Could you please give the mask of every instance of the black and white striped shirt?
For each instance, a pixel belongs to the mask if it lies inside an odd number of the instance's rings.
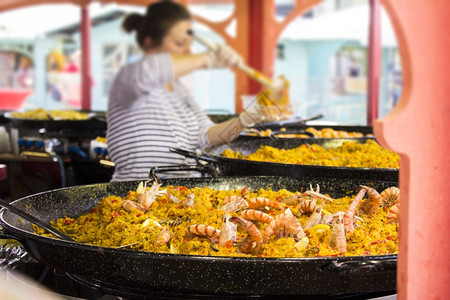
[[[189,161],[181,155],[170,152],[169,148],[174,147],[193,151],[208,145],[207,131],[214,124],[201,109],[184,86],[178,81],[174,81],[171,59],[169,54],[164,53],[145,56],[140,60],[122,68],[116,77],[110,91],[107,112],[107,139],[108,151],[116,167],[111,181],[137,180],[148,179],[148,172],[151,167],[172,164],[185,164]],[[170,92],[164,85],[171,83],[173,88]]]

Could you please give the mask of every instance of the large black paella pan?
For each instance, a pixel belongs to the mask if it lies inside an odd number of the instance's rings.
[[[198,165],[204,166],[209,164],[222,176],[256,176],[260,175],[275,176],[289,176],[301,178],[308,176],[330,178],[363,179],[368,180],[398,181],[398,169],[390,168],[377,168],[345,167],[280,163],[266,162],[224,157],[222,154],[225,150],[230,149],[246,155],[256,152],[262,146],[269,146],[280,149],[290,149],[298,147],[305,144],[317,144],[326,149],[339,147],[345,142],[349,142],[364,143],[368,140],[373,140],[373,138],[341,138],[319,139],[275,139],[251,137],[246,137],[237,139],[230,143],[212,146],[208,146],[202,149],[200,153],[192,152],[181,149],[172,149],[170,150],[187,157],[194,158]]]
[[[329,295],[392,290],[396,288],[396,275],[397,255],[341,257],[291,258],[226,257],[217,257],[141,252],[124,249],[103,248],[74,242],[70,242],[36,235],[31,224],[8,211],[0,212],[0,220],[6,234],[12,236],[21,242],[29,253],[39,261],[59,270],[70,273],[85,279],[142,290],[148,289],[181,293],[244,295]],[[89,211],[104,197],[110,195],[125,196],[128,191],[136,188],[138,182],[128,182],[99,184],[67,188],[42,193],[16,200],[11,204],[46,222],[64,215],[75,217]],[[316,179],[303,179],[283,177],[259,177],[176,178],[162,180],[163,185],[171,185],[191,187],[209,187],[224,189],[247,187],[251,189],[266,188],[270,187],[274,190],[284,188],[295,191],[307,188],[311,184],[320,184],[322,192],[338,197],[350,192],[354,193],[360,184],[370,185],[381,190],[396,183],[386,181],[366,180]]]

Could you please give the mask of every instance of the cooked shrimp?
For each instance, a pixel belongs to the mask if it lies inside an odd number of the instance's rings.
[[[359,209],[359,213],[362,214],[362,213],[369,214],[369,215],[375,213],[381,204],[382,199],[379,193],[373,188],[366,186],[361,185],[362,188],[366,189],[369,196],[369,198],[364,201],[361,205]]]
[[[322,208],[321,206],[317,206],[316,210],[314,212],[305,223],[303,227],[304,230],[307,230],[320,223],[322,219]]]
[[[277,209],[283,210],[284,209],[282,205],[279,203],[268,199],[263,197],[255,197],[257,198],[253,198],[248,201],[249,208],[254,209],[258,209],[258,208],[266,206],[271,207]]]
[[[288,236],[292,236],[297,241],[304,237],[305,234],[301,225],[297,219],[294,216],[286,214],[278,214],[269,224],[266,228],[264,232],[264,242],[268,242],[271,236],[275,234],[276,232],[280,233],[280,230],[283,230],[283,236],[285,232]]]
[[[393,223],[398,222],[399,210],[400,203],[399,202],[397,203],[391,207],[390,208],[387,213],[387,220],[389,223]]]
[[[160,233],[156,239],[154,243],[154,247],[155,246],[166,244],[169,242],[172,236],[172,232],[168,229],[169,228],[163,227]]]
[[[224,211],[236,211],[242,209],[248,208],[248,203],[243,197],[235,196],[231,196],[229,199],[225,198],[224,202],[228,202],[220,208],[223,210]]]
[[[190,208],[194,207],[194,203],[195,195],[192,193],[191,193],[187,195],[184,201],[184,206],[187,207],[192,207]]]
[[[270,223],[273,219],[273,217],[259,210],[248,209],[243,211],[242,210],[241,216],[246,219],[249,220],[259,221],[267,223]]]
[[[299,211],[301,214],[305,214],[314,213],[318,206],[316,203],[316,199],[302,199],[300,203],[299,210]]]
[[[243,197],[236,195],[227,195],[224,200],[223,199],[222,205],[225,205],[231,202],[233,202],[237,200],[238,199],[243,199]]]
[[[234,216],[230,218],[230,221],[242,226],[248,234],[248,237],[241,242],[237,243],[239,250],[243,253],[248,253],[257,254],[260,252],[263,239],[261,233],[257,227],[252,222],[239,217]]]
[[[324,214],[322,217],[321,224],[329,225],[330,226],[332,225],[336,222],[335,218],[336,220],[336,214],[332,214],[328,215]]]
[[[122,203],[122,207],[125,211],[130,212],[131,212],[136,209],[141,211],[145,211],[145,209],[138,203],[134,201],[130,200],[124,200]]]
[[[161,192],[159,189],[161,186],[160,182],[159,184],[156,177],[155,176],[153,185],[149,188],[147,188],[147,183],[151,181],[150,180],[145,182],[144,186],[144,190],[143,193],[137,195],[137,199],[139,204],[145,209],[148,210],[154,202],[159,195],[163,195],[167,192],[165,190],[161,190]]]
[[[338,219],[334,225],[333,225],[331,234],[330,243],[330,247],[331,247],[335,250],[341,252],[339,253],[344,253],[347,251],[346,244],[346,237],[344,221],[344,212],[338,212]]]
[[[394,205],[395,203],[399,201],[400,193],[400,189],[394,186],[387,188],[380,193],[380,195],[382,199],[382,206],[386,207],[390,207]]]
[[[207,236],[211,238],[219,238],[221,233],[220,230],[217,229],[211,226],[206,225],[202,224],[194,224],[189,227],[189,231],[193,234],[199,236]]]
[[[364,196],[366,192],[366,189],[362,188],[356,196],[345,213],[344,218],[343,216],[344,222],[344,227],[346,228],[347,232],[352,232],[354,228],[354,224],[355,212],[357,206]]]
[[[229,221],[230,217],[228,211],[225,215],[222,225],[219,239],[219,243],[222,247],[223,246],[230,242],[230,241],[233,242],[237,239],[236,238],[237,225]]]
[[[301,199],[301,195],[296,194],[284,198],[279,201],[287,205],[293,205],[297,204],[300,200]]]

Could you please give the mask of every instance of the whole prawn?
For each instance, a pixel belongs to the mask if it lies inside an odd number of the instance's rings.
[[[330,241],[330,247],[331,247],[335,250],[341,252],[339,253],[343,253],[347,252],[346,239],[346,235],[344,221],[344,212],[338,212],[338,220],[333,224],[332,229]]]
[[[241,242],[237,243],[240,252],[244,253],[259,254],[262,248],[263,237],[261,233],[257,227],[252,222],[239,217],[234,216],[230,218],[231,223],[232,222],[242,226],[248,234],[248,237]]]
[[[395,203],[399,201],[400,195],[400,189],[394,186],[387,188],[380,193],[380,195],[382,199],[382,206],[387,207],[392,207]]]
[[[231,222],[229,212],[227,212],[224,217],[223,224],[222,222],[221,232],[219,238],[219,245],[224,246],[229,242],[233,242],[237,239],[236,238],[237,225]]]
[[[131,212],[136,209],[141,211],[145,211],[145,209],[137,202],[130,200],[124,200],[122,203],[122,207],[125,211],[130,212]]]
[[[220,208],[224,211],[236,211],[242,209],[248,208],[249,204],[248,203],[244,198],[239,196],[234,195],[232,196],[228,196],[224,199],[223,203],[224,205]]]
[[[343,217],[344,223],[344,227],[346,228],[347,232],[352,232],[354,228],[354,220],[355,216],[354,216],[356,208],[364,196],[366,192],[366,188],[362,188],[356,196],[345,213]]]
[[[398,222],[399,210],[400,203],[399,202],[397,203],[391,207],[390,208],[387,213],[387,220],[389,223],[393,223]]]
[[[316,210],[313,213],[305,223],[303,227],[304,230],[307,230],[311,228],[316,225],[320,224],[320,223],[322,219],[322,208],[321,206],[317,206]]]
[[[252,209],[258,209],[258,208],[266,206],[271,207],[277,209],[283,210],[285,208],[278,202],[272,201],[269,199],[262,197],[255,197],[257,198],[253,198],[248,201],[248,207]]]
[[[278,214],[269,224],[266,228],[264,232],[264,242],[268,242],[271,236],[278,232],[280,233],[280,229],[284,231],[283,236],[285,232],[289,236],[291,236],[297,241],[306,236],[301,225],[297,219],[293,216],[288,214]]]
[[[300,201],[299,210],[298,212],[301,214],[308,214],[312,213],[316,210],[318,206],[316,203],[316,199],[303,199]]]
[[[156,239],[154,243],[155,246],[167,244],[169,242],[172,237],[172,233],[168,228],[164,227],[163,227],[160,233]]]
[[[200,236],[205,236],[218,239],[219,238],[221,233],[220,230],[217,229],[211,226],[203,224],[194,224],[189,227],[189,232],[195,235]]]
[[[157,179],[155,176],[153,185],[149,188],[147,188],[147,183],[151,181],[150,180],[146,181],[144,185],[143,193],[139,193],[137,196],[137,200],[140,205],[146,210],[148,210],[154,202],[159,195],[164,195],[166,192],[166,190],[159,190],[162,184],[158,183]]]
[[[367,186],[361,185],[362,188],[367,190],[367,192],[369,196],[369,198],[362,203],[359,209],[359,213],[362,214],[364,213],[369,215],[375,213],[380,206],[382,201],[382,198],[378,192],[373,188]]]
[[[273,219],[273,217],[259,210],[248,209],[243,211],[242,210],[241,215],[242,217],[248,220],[261,221],[261,222],[270,223]]]

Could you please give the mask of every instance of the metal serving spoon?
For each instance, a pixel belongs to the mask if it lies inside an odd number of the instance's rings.
[[[18,208],[11,205],[9,203],[2,199],[0,199],[0,206],[5,208],[18,215],[24,219],[30,222],[51,233],[57,237],[64,240],[69,241],[74,241],[73,239],[52,227],[52,226],[43,222],[31,215]]]

